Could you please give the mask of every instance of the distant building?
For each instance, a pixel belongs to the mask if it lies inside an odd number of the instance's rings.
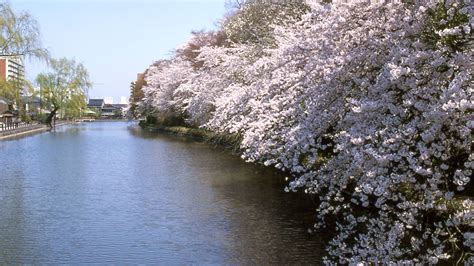
[[[4,123],[11,122],[11,121],[13,114],[12,109],[13,111],[13,102],[5,98],[1,97],[0,98],[0,123]]]
[[[116,110],[114,106],[111,104],[105,104],[101,111],[101,117],[106,118],[111,118],[115,116],[116,115],[115,110]]]
[[[13,102],[5,98],[1,97],[0,98],[0,115],[7,111],[10,111],[12,106]]]
[[[23,60],[18,56],[0,56],[0,79],[11,81],[12,80],[22,81],[24,78],[24,69]]]
[[[104,107],[104,103],[105,104],[103,99],[89,99],[88,108],[92,111],[93,111],[98,114],[100,114],[103,107]]]
[[[24,109],[27,113],[29,115],[34,118],[36,116],[41,112],[42,105],[41,98],[34,96],[24,96],[22,97],[22,101],[24,108]]]
[[[106,102],[110,102],[103,99],[90,99],[89,102],[88,106],[90,110],[94,111],[99,117],[107,119],[119,119],[123,117],[123,110],[129,105],[127,104],[109,104]]]
[[[103,108],[102,107],[101,117],[105,118],[109,118],[118,119],[123,118],[123,110],[129,105],[123,104],[105,104]]]
[[[91,109],[101,110],[104,106],[105,104],[104,99],[89,99],[88,106]]]
[[[16,81],[21,82],[24,80],[24,68],[23,61],[21,56],[12,56],[2,55],[0,58],[0,80],[12,81]],[[19,113],[18,111],[18,107],[15,102],[10,101],[9,107],[10,106],[8,111],[1,111],[0,116],[2,116],[2,119],[8,116],[12,116],[17,117]],[[20,96],[24,96],[24,88],[20,88]],[[5,102],[3,105],[2,110],[5,109]],[[4,97],[2,101],[3,102],[6,100]]]

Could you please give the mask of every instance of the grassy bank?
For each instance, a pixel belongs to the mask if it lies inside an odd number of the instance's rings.
[[[194,140],[206,142],[217,145],[220,145],[233,150],[234,151],[238,151],[239,149],[241,139],[239,135],[233,134],[221,134],[202,129],[183,126],[173,126],[147,123],[143,121],[139,123],[142,128],[150,132],[157,132],[177,136],[185,137],[194,139]]]

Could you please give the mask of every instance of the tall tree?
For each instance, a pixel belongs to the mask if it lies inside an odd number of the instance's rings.
[[[201,53],[201,49],[206,46],[211,47],[223,47],[229,45],[226,34],[223,30],[213,31],[206,31],[203,30],[199,31],[191,31],[192,36],[190,40],[183,46],[176,50],[176,56],[190,62],[194,69],[198,69],[204,66],[203,65],[204,61],[198,58]]]
[[[140,110],[139,106],[144,97],[144,93],[143,89],[147,84],[145,80],[145,77],[149,71],[149,69],[147,69],[144,73],[138,74],[137,77],[136,81],[132,82],[131,81],[130,90],[130,107],[128,112],[129,112],[130,117],[136,118],[141,116],[141,112],[144,110]],[[155,62],[154,65],[158,65],[161,63],[159,62]]]
[[[26,57],[39,59],[48,61],[49,57],[48,51],[42,47],[38,22],[27,12],[14,13],[8,1],[0,1],[0,56],[10,56],[19,59]],[[21,100],[21,92],[26,88],[31,88],[30,84],[21,78],[20,79],[8,80],[8,79],[0,81],[0,95],[14,101],[17,105],[22,115],[26,115],[22,107]]]
[[[0,55],[19,56],[24,56],[41,59],[48,59],[49,55],[48,51],[42,47],[38,22],[27,12],[15,13],[8,2],[0,2]]]
[[[93,85],[90,81],[88,73],[84,65],[73,60],[62,58],[60,59],[51,59],[50,62],[51,72],[39,74],[36,79],[37,83],[41,88],[41,92],[45,108],[49,109],[50,113],[47,117],[45,122],[52,128],[52,122],[56,115],[61,108],[63,114],[69,117],[76,117],[80,116],[81,111],[85,109],[88,89]]]
[[[171,117],[185,117],[188,124],[223,134],[239,134],[243,159],[291,172],[295,178],[287,187],[287,191],[302,190],[319,198],[317,229],[337,225],[333,239],[328,243],[326,264],[474,264],[473,189],[472,181],[474,166],[474,123],[472,21],[471,0],[433,1],[400,1],[388,4],[372,3],[362,4],[357,1],[324,1],[307,1],[311,9],[296,23],[290,23],[296,16],[288,16],[276,7],[290,1],[274,5],[263,3],[275,1],[238,1],[236,12],[223,26],[231,43],[230,47],[211,46],[193,37],[187,50],[171,60],[149,68],[141,102],[145,115],[151,115],[158,121]],[[193,67],[193,63],[203,61],[201,68]],[[302,14],[297,9],[290,14]]]
[[[23,79],[18,79],[6,80],[0,79],[0,96],[8,99],[14,102],[16,105],[22,120],[25,121],[29,119],[28,115],[26,112],[25,107],[22,103],[22,91],[24,92],[26,91],[31,94],[35,92],[32,84],[28,81]]]

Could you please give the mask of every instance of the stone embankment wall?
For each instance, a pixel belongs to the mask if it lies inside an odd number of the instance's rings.
[[[47,126],[39,124],[35,125],[33,125],[25,127],[18,128],[4,131],[0,131],[0,140],[8,139],[13,138],[20,137],[32,134],[46,131],[48,128]]]

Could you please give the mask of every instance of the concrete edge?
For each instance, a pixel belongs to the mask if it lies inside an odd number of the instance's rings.
[[[48,128],[45,126],[39,126],[41,127],[30,128],[32,129],[29,128],[23,131],[17,131],[5,133],[0,136],[0,142],[1,140],[5,140],[12,139],[22,137],[29,135],[30,135],[47,131]]]
[[[0,141],[14,139],[21,138],[48,131],[49,130],[48,126],[44,125],[38,125],[37,127],[31,128],[22,128],[26,130],[15,131],[6,133],[0,133]],[[60,123],[62,124],[57,124],[56,127],[57,127],[70,124],[71,123]]]

